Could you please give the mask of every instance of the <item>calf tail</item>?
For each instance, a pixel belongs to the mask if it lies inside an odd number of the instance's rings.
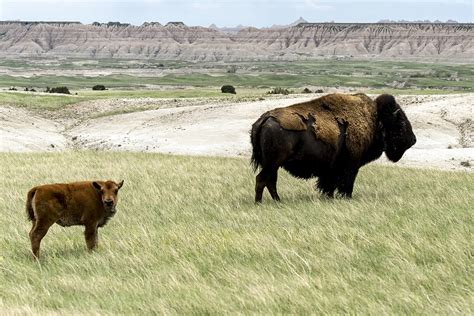
[[[261,127],[270,116],[266,113],[265,112],[252,126],[251,133],[250,133],[252,148],[251,164],[252,164],[254,170],[255,172],[258,168],[258,167],[262,165],[262,153],[260,141],[260,135]]]
[[[30,190],[27,195],[26,210],[27,216],[30,221],[36,220],[35,219],[35,217],[33,208],[32,201],[36,192],[36,188],[34,188]]]

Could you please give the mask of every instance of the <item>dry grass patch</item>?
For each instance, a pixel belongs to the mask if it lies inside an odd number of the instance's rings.
[[[314,181],[297,180],[283,172],[278,183],[283,203],[275,203],[265,194],[263,205],[253,205],[254,178],[247,160],[223,158],[206,158],[137,153],[89,152],[71,152],[54,154],[0,154],[2,188],[0,192],[0,285],[0,311],[16,313],[73,313],[77,314],[158,313],[212,313],[235,312],[280,313],[351,313],[472,314],[472,242],[474,187],[471,174],[372,166],[363,168],[357,180],[353,200],[323,200],[314,190]],[[36,184],[102,178],[125,179],[116,216],[100,233],[99,250],[91,254],[86,251],[81,227],[63,228],[54,225],[42,243],[43,260],[39,265],[31,259],[27,235],[30,225],[25,219],[24,203],[27,190]]]

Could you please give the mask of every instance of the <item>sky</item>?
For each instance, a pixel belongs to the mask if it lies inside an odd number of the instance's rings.
[[[460,22],[473,23],[474,9],[473,0],[287,0],[0,0],[0,20],[49,21],[78,21],[84,23],[117,21],[137,25],[153,21],[165,24],[170,21],[181,21],[190,26],[208,26],[215,23],[218,27],[242,25],[260,27],[268,27],[274,25],[287,25],[302,17],[309,22],[375,22],[386,19],[395,20],[436,20],[445,21],[450,19]]]

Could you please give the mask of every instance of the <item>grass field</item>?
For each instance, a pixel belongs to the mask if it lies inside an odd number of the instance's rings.
[[[51,63],[39,60],[28,61],[21,59],[0,62],[0,68],[8,69],[13,73],[19,69],[33,75],[29,77],[5,75],[0,77],[0,87],[34,87],[41,90],[47,87],[66,86],[73,90],[82,89],[90,89],[93,85],[102,84],[110,88],[127,88],[142,89],[149,85],[201,87],[220,87],[225,84],[234,85],[238,90],[244,88],[269,88],[278,86],[300,90],[306,86],[332,87],[337,86],[383,88],[391,88],[394,84],[404,82],[404,89],[450,90],[473,92],[474,88],[474,64],[427,63],[394,61],[332,60],[262,62],[218,63],[191,63],[171,61],[162,61],[164,67],[156,68],[159,61],[153,60],[136,61],[124,60],[64,60]],[[50,70],[72,69],[86,73],[101,69],[110,69],[119,70],[123,73],[97,76],[73,75],[63,75],[59,70],[57,74],[42,74],[34,75],[38,68]],[[139,76],[131,74],[130,70],[149,70]],[[235,67],[236,73],[228,73],[231,67]]]
[[[88,152],[71,152],[54,154],[0,154],[1,177],[0,204],[0,309],[1,313],[122,314],[162,313],[199,314],[233,312],[260,313],[455,314],[473,314],[472,245],[474,186],[472,174],[398,168],[373,165],[363,168],[356,183],[353,200],[324,200],[313,190],[314,181],[305,182],[280,173],[279,188],[283,203],[273,203],[266,194],[263,205],[253,205],[254,176],[247,160],[224,158],[203,158],[140,153]],[[37,184],[102,178],[124,179],[117,215],[99,234],[99,251],[87,253],[81,228],[53,226],[43,241],[41,264],[32,260],[27,235],[30,228],[24,209],[25,195],[29,188]]]
[[[101,91],[97,92],[87,91],[81,92],[77,95],[58,95],[38,94],[18,92],[0,92],[0,104],[26,108],[36,110],[47,110],[52,111],[61,109],[68,105],[74,104],[85,101],[104,99],[123,98],[175,98],[198,97],[229,97],[229,95],[218,92],[204,91],[197,91],[193,89],[187,90],[155,91],[125,91],[121,90],[117,91]]]
[[[243,101],[253,101],[262,98],[269,98],[268,93],[269,89],[255,88],[256,89],[249,88],[239,89],[237,95],[227,94],[222,94],[218,88],[189,88],[185,89],[155,90],[117,90],[95,91],[83,90],[79,91],[77,95],[53,95],[23,92],[0,92],[0,104],[5,105],[26,108],[33,110],[40,110],[53,111],[62,109],[68,105],[75,104],[86,101],[105,99],[116,99],[125,98],[130,99],[151,98],[160,99],[199,98],[211,98],[215,101],[220,100]],[[454,91],[439,90],[399,89],[369,89],[364,93],[375,94],[389,93],[395,95],[401,94],[414,95],[451,94],[460,92]],[[121,109],[116,112],[121,113],[125,111]]]

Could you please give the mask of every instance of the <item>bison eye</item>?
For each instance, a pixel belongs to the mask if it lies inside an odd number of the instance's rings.
[[[114,192],[114,194],[117,194],[118,193],[118,189],[115,189]]]

